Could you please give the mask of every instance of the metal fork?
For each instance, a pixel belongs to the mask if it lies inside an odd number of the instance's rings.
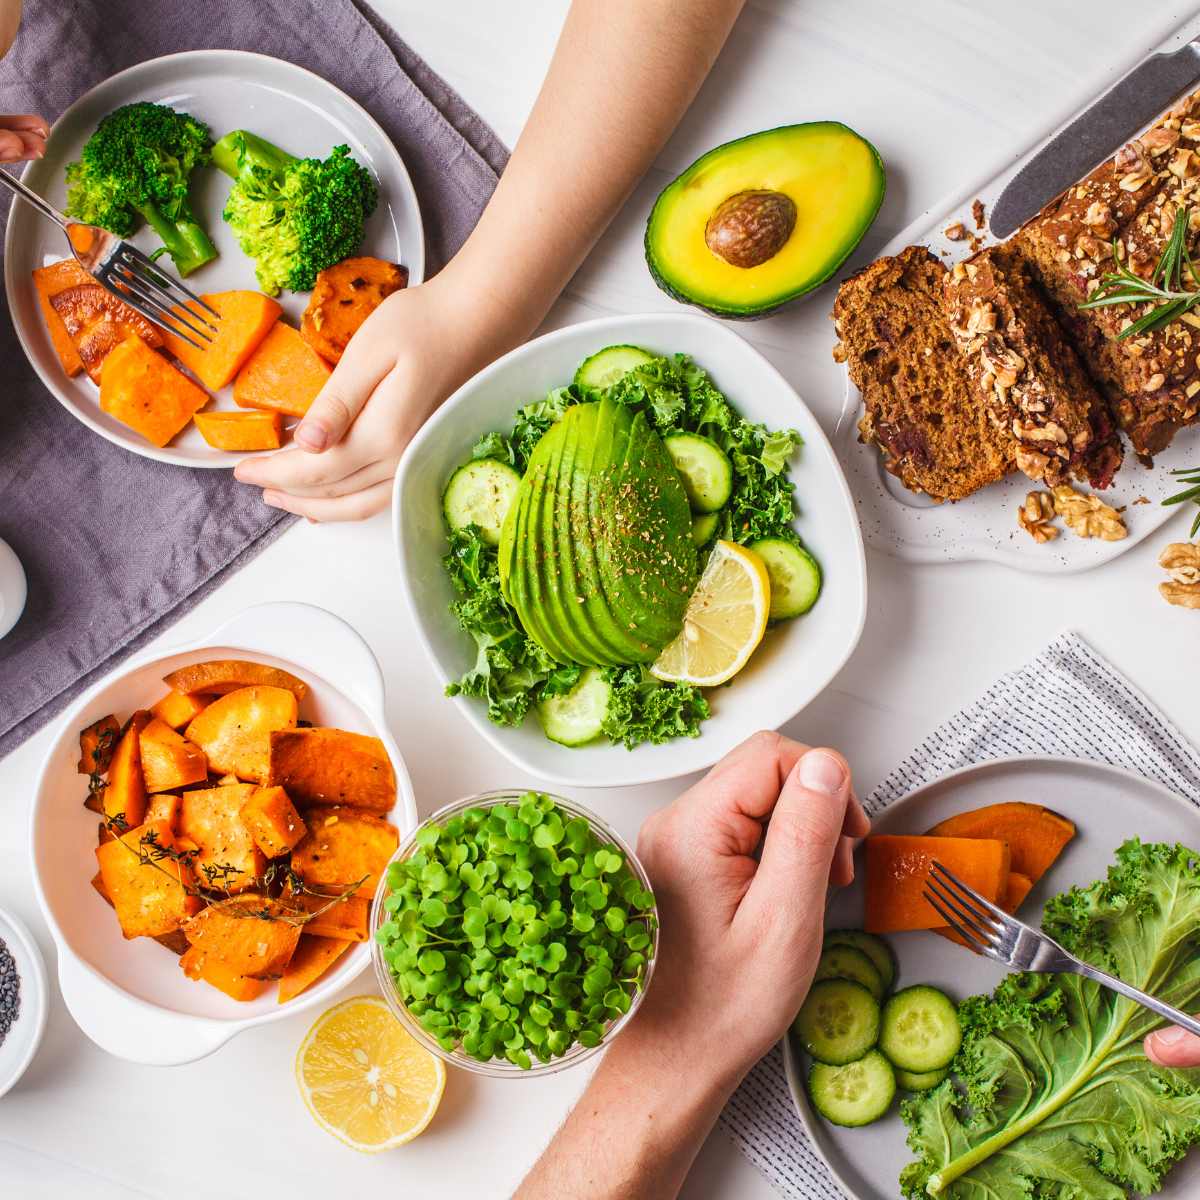
[[[213,307],[163,271],[147,256],[131,244],[99,227],[72,221],[9,172],[0,168],[0,181],[63,230],[76,260],[99,284],[151,322],[199,349],[212,342],[220,315]]]
[[[934,862],[923,895],[947,924],[976,952],[1017,970],[1050,973],[1073,973],[1092,980],[1136,1002],[1172,1023],[1200,1037],[1200,1020],[1171,1006],[1074,956],[1045,934],[1026,925],[980,895],[938,862]]]

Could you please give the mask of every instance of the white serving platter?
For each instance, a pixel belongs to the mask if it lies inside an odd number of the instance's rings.
[[[197,50],[151,59],[114,75],[80,97],[54,124],[44,159],[28,163],[21,178],[62,211],[66,203],[65,167],[76,159],[100,119],[118,106],[137,101],[154,101],[186,111],[208,124],[215,139],[236,128],[247,128],[297,156],[326,157],[335,145],[342,144],[373,174],[379,190],[378,204],[367,224],[362,253],[406,265],[411,287],[424,279],[424,237],[417,199],[403,162],[382,128],[364,109],[329,82],[299,66],[264,55],[234,50]],[[75,416],[106,439],[144,457],[187,467],[230,468],[247,455],[210,448],[192,423],[162,450],[99,408],[99,390],[84,373],[70,379],[63,370],[46,331],[30,276],[31,270],[68,256],[63,232],[28,205],[14,199],[5,240],[5,289],[16,332],[27,356],[49,391]],[[193,177],[192,206],[218,248],[218,257],[183,281],[195,293],[258,288],[253,263],[241,251],[221,215],[232,181],[214,168],[204,168]],[[285,292],[279,297],[287,321],[297,325],[309,295]],[[148,253],[158,245],[152,231],[144,227],[131,240]],[[237,410],[225,388],[205,410]]]
[[[1116,767],[1083,760],[1025,757],[974,765],[948,775],[894,803],[872,823],[874,834],[919,834],[952,814],[1015,799],[1044,804],[1076,822],[1077,835],[1022,905],[1020,916],[1036,926],[1043,903],[1052,895],[1104,877],[1119,845],[1131,837],[1200,846],[1200,808],[1162,786]],[[808,1061],[785,1037],[784,1058],[789,1086],[802,1123],[846,1195],[854,1200],[894,1200],[899,1194],[898,1175],[912,1157],[905,1144],[905,1128],[895,1108],[882,1121],[856,1130],[830,1125],[811,1110],[804,1084]],[[920,932],[888,935],[899,964],[897,987],[928,982],[956,999],[991,990],[1004,976],[1004,968],[940,937]],[[862,927],[864,890],[860,880],[835,895],[826,914],[826,929]],[[1165,1200],[1183,1200],[1200,1194],[1200,1153],[1194,1153],[1170,1174],[1167,1185],[1157,1194]]]
[[[1038,486],[1018,472],[960,502],[939,504],[911,492],[885,470],[876,447],[858,442],[857,424],[862,412],[862,396],[847,376],[845,399],[833,439],[854,493],[864,538],[870,546],[908,562],[929,563],[987,559],[1029,572],[1063,574],[1086,570],[1117,558],[1159,528],[1179,509],[1162,507],[1161,500],[1182,489],[1169,473],[1173,468],[1194,466],[1200,454],[1200,427],[1182,431],[1168,450],[1155,457],[1153,469],[1142,467],[1126,443],[1126,459],[1111,488],[1100,494],[1107,503],[1123,508],[1129,536],[1118,543],[1082,538],[1065,529],[1055,541],[1038,545],[1017,523],[1018,507],[1027,493]],[[879,251],[881,256],[894,255],[908,245],[927,245],[949,265],[972,254],[969,242],[948,240],[943,232],[957,221],[991,245],[986,229],[976,230],[972,202],[979,198],[987,213],[1020,167],[1096,99],[1092,95],[1072,113],[1056,115],[1023,155],[1002,163],[994,173],[926,210]],[[1150,52],[1169,51],[1200,35],[1200,15],[1193,15]],[[1114,82],[1147,55],[1140,46],[1135,56],[1113,71]]]

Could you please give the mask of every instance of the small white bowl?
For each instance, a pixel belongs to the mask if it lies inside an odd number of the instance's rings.
[[[415,799],[403,759],[385,724],[383,679],[376,659],[363,639],[341,619],[316,606],[282,601],[248,608],[206,637],[173,650],[140,656],[89,690],[65,716],[44,763],[32,810],[30,834],[35,891],[57,949],[59,984],[69,1012],[86,1035],[115,1056],[151,1065],[174,1065],[205,1057],[245,1028],[280,1020],[321,1005],[370,964],[370,947],[357,944],[317,983],[285,1005],[278,1004],[274,988],[252,1002],[236,1002],[216,989],[185,978],[176,957],[146,937],[126,941],[111,910],[88,883],[96,871],[97,817],[82,806],[87,781],[77,773],[78,730],[111,712],[123,716],[156,700],[166,689],[161,677],[182,665],[211,658],[243,658],[285,668],[310,684],[301,715],[318,723],[380,737],[395,769],[398,799],[390,815],[402,838],[417,824]]]
[[[0,1098],[9,1091],[20,1079],[32,1061],[44,1034],[48,1012],[46,975],[41,953],[28,928],[13,914],[0,909],[0,937],[15,961],[19,982],[19,1004],[18,1015],[0,1046]]]
[[[568,749],[545,738],[535,716],[516,729],[492,725],[482,702],[462,696],[452,701],[479,734],[520,769],[563,788],[632,786],[703,770],[752,733],[784,724],[815,698],[843,666],[859,640],[866,614],[865,556],[853,500],[831,446],[812,413],[772,365],[739,336],[713,319],[686,313],[601,318],[555,331],[516,349],[484,369],[449,398],[412,441],[399,467],[393,497],[393,515],[403,590],[424,645],[443,684],[459,677],[476,661],[476,647],[451,616],[452,586],[440,563],[447,549],[440,501],[446,482],[484,432],[511,430],[516,410],[571,380],[580,360],[609,344],[630,343],[664,354],[685,352],[708,371],[742,416],[775,429],[797,427],[805,442],[792,466],[799,514],[795,527],[822,567],[825,582],[820,600],[809,614],[770,630],[751,662],[728,686],[708,693],[713,715],[702,725],[700,737],[630,750],[606,743]]]

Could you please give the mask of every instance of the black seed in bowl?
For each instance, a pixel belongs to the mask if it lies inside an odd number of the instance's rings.
[[[20,1007],[20,980],[15,960],[4,941],[0,938],[0,1045],[2,1045],[8,1033],[18,1016]]]

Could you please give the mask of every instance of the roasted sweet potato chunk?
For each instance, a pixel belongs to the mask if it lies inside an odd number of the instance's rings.
[[[304,681],[279,668],[248,660],[208,660],[180,668],[164,677],[164,682],[173,689],[186,695],[196,693],[225,694],[247,686],[264,685],[291,690],[298,701],[306,697],[309,688]]]
[[[365,812],[346,807],[313,807],[304,813],[308,833],[292,853],[292,866],[307,885],[334,890],[364,879],[356,894],[370,897],[378,883],[379,877],[399,843],[398,831],[391,823]]]
[[[300,937],[298,944],[280,980],[278,991],[278,1003],[282,1004],[295,997],[321,978],[353,944],[347,941],[306,934]]]
[[[999,803],[956,814],[933,827],[929,832],[933,836],[968,838],[989,838],[1008,842],[1011,854],[1011,870],[1028,877],[1035,885],[1075,835],[1076,829],[1073,822],[1048,808],[1032,803],[1015,801]]]
[[[226,292],[205,294],[201,297],[220,314],[216,333],[212,341],[197,347],[170,333],[166,335],[167,348],[181,362],[209,389],[218,391],[229,384],[243,364],[275,324],[282,310],[277,301],[258,292],[235,290]]]
[[[112,350],[131,336],[135,336],[151,349],[161,347],[163,341],[158,328],[99,284],[92,281],[58,291],[50,299],[50,303],[70,338],[82,365],[94,382],[101,383],[101,365]]]
[[[240,811],[241,821],[267,859],[284,856],[305,836],[306,826],[283,787],[260,787],[255,789]]]
[[[111,821],[131,829],[143,822],[146,804],[146,793],[141,766],[140,733],[151,717],[147,711],[138,711],[133,715],[112,756],[102,799],[103,815]]]
[[[127,831],[95,850],[104,886],[115,908],[124,936],[129,939],[140,936],[155,937],[172,932],[201,908],[202,900],[188,891],[196,885],[189,863],[171,858],[171,851],[178,849],[171,828],[164,822],[150,822]]]
[[[404,266],[371,257],[356,257],[347,259],[319,272],[301,323],[301,336],[316,352],[332,364],[339,361],[351,337],[383,300],[408,284],[408,270]]]
[[[113,902],[103,881],[103,876],[99,868],[91,880],[91,885],[100,897],[112,908]]]
[[[214,448],[232,452],[251,452],[276,449],[282,445],[283,421],[281,413],[255,412],[237,413],[219,411],[208,413],[199,412],[195,416],[195,423],[205,441]]]
[[[240,975],[230,970],[219,959],[197,946],[192,946],[180,957],[180,967],[189,979],[207,982],[236,1001],[245,1002],[258,998],[269,986],[269,982]]]
[[[328,888],[329,897],[285,889],[281,899],[289,907],[303,913],[312,914],[303,927],[304,933],[353,942],[365,942],[368,938],[371,899],[365,895],[352,895],[332,903],[330,899],[337,896],[338,888]]]
[[[182,926],[189,943],[233,974],[258,979],[279,978],[295,950],[302,928],[288,918],[287,910],[278,902],[260,894],[246,894],[237,898],[212,904]]]
[[[240,371],[234,383],[233,399],[240,407],[270,411],[302,418],[331,375],[331,368],[302,338],[297,330],[281,321],[271,331]]]
[[[169,792],[207,779],[208,769],[204,752],[199,746],[184,738],[160,718],[154,717],[144,726],[139,736],[143,779],[147,793]]]
[[[75,377],[84,367],[63,321],[52,304],[53,297],[69,288],[95,284],[95,280],[80,266],[74,257],[32,270],[32,277],[38,295],[39,305],[53,346],[67,375]]]
[[[160,699],[150,710],[154,715],[174,729],[181,729],[202,712],[209,702],[210,697],[197,694],[184,694],[173,689]]]
[[[297,804],[335,804],[348,805],[381,814],[389,813],[397,800],[395,774],[382,742],[377,738],[343,730],[324,728],[303,728],[271,733],[268,783],[284,787]]]
[[[254,790],[253,785],[241,784],[185,792],[181,799],[178,821],[179,836],[195,843],[199,850],[195,863],[195,873],[203,886],[214,890],[236,893],[255,886],[265,867],[264,857],[240,819],[240,811]]]
[[[80,757],[77,768],[79,774],[102,774],[108,770],[120,734],[120,724],[114,715],[109,714],[81,730],[79,735]]]
[[[146,822],[161,821],[168,823],[174,833],[178,834],[178,824],[182,801],[179,795],[163,793],[150,796],[147,805],[145,818]]]
[[[136,431],[157,447],[166,446],[190,421],[194,413],[208,401],[208,395],[139,337],[131,335],[114,347],[104,360],[100,383],[100,403],[101,409]]]
[[[272,732],[294,728],[298,715],[297,698],[291,690],[268,685],[257,685],[232,691],[213,701],[186,729],[187,738],[202,747],[213,773],[232,773],[245,780],[266,784],[269,768],[269,737]]]

